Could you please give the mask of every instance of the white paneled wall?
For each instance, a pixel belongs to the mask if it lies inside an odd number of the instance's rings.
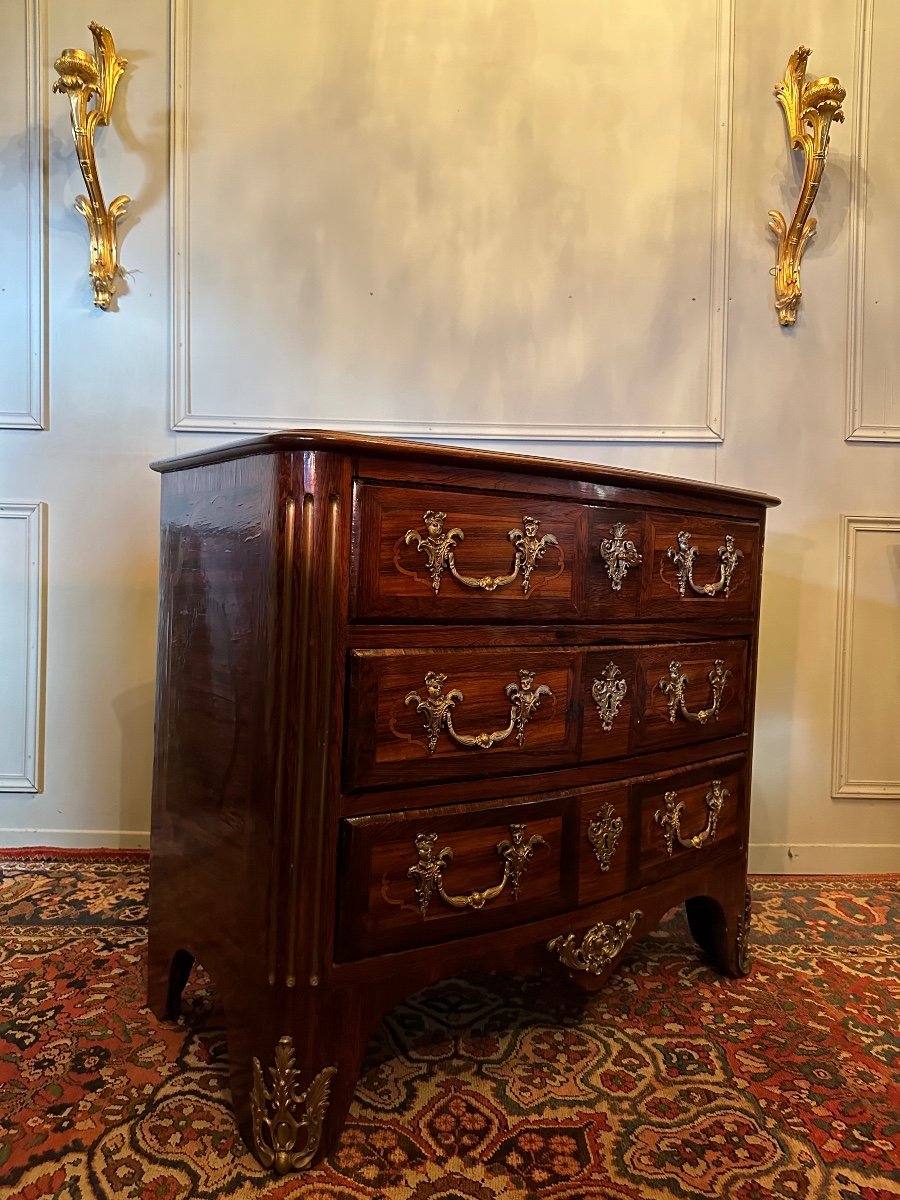
[[[42,692],[45,725],[42,791],[0,794],[0,841],[6,844],[141,845],[147,841],[152,741],[159,488],[147,461],[176,448],[169,426],[167,123],[169,109],[168,16],[165,4],[77,0],[35,0],[45,49],[38,81],[48,121],[43,158],[29,163],[39,180],[45,173],[48,198],[46,226],[48,317],[44,362],[49,428],[0,430],[0,503],[44,503],[47,509],[45,667]],[[93,19],[109,25],[129,66],[119,86],[112,125],[97,132],[98,169],[106,197],[129,193],[136,205],[121,226],[122,262],[127,271],[113,312],[95,310],[88,273],[88,238],[84,218],[72,208],[75,197],[85,189],[74,153],[67,98],[52,94],[53,60],[65,46],[93,49],[88,23]],[[0,326],[0,363],[23,350],[19,329]],[[0,725],[20,710],[5,670],[0,686]],[[0,36],[4,46],[20,7],[5,0],[0,6]],[[28,129],[23,122],[14,137],[21,141]],[[33,181],[16,183],[35,192]],[[20,239],[31,232],[19,224]],[[20,174],[30,165],[19,158]]]
[[[279,0],[249,11],[235,0],[3,0],[0,33],[13,52],[0,113],[0,426],[0,513],[47,512],[45,666],[33,654],[33,565],[19,535],[27,520],[0,520],[0,772],[17,775],[19,747],[36,747],[18,790],[0,792],[0,844],[139,845],[147,840],[155,662],[158,483],[148,460],[219,441],[229,432],[302,425],[442,435],[470,444],[633,466],[777,493],[766,552],[752,824],[753,867],[783,871],[882,870],[900,866],[900,768],[887,714],[900,712],[897,549],[900,511],[896,264],[900,260],[899,187],[893,130],[900,8],[889,1],[635,0],[626,5],[574,0]],[[105,195],[133,197],[121,230],[122,287],[113,312],[94,310],[87,277],[87,229],[71,203],[81,190],[65,98],[51,95],[53,58],[66,46],[90,47],[89,20],[108,24],[129,64],[96,152]],[[798,44],[812,46],[811,71],[839,76],[849,92],[815,210],[820,227],[802,262],[804,297],[796,327],[781,330],[774,310],[767,210],[794,211],[801,174],[771,90]]]
[[[830,871],[851,863],[859,870],[897,869],[900,864],[900,808],[869,795],[831,799],[839,596],[843,577],[840,548],[842,514],[900,514],[900,466],[895,445],[846,443],[850,304],[857,266],[852,238],[853,130],[861,97],[854,94],[872,6],[869,0],[847,0],[827,7],[763,0],[755,5],[739,4],[735,27],[734,141],[728,413],[728,435],[717,456],[719,480],[775,492],[784,502],[770,514],[765,563],[751,831],[754,866],[766,870]],[[801,156],[788,150],[784,123],[770,88],[782,77],[789,53],[800,44],[812,47],[810,74],[837,75],[848,89],[845,124],[833,126],[828,163],[815,208],[819,229],[800,266],[804,295],[795,328],[778,327],[769,273],[774,263],[774,242],[766,227],[769,208],[793,213],[802,177]],[[893,145],[870,143],[867,169],[870,195],[890,180]],[[900,36],[900,8],[876,0],[883,35],[895,44]],[[875,694],[888,710],[900,707],[897,682],[886,673],[872,681]],[[900,228],[869,252],[897,261],[900,256]]]

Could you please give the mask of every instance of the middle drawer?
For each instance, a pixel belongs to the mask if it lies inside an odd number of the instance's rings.
[[[726,641],[601,647],[379,650],[350,652],[344,790],[383,785],[409,786],[580,765],[675,745],[699,743],[744,733],[747,725],[747,642],[741,638]]]

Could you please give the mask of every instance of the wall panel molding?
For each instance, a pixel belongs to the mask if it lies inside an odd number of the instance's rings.
[[[867,227],[870,169],[870,122],[874,40],[880,0],[858,0],[857,17],[855,79],[853,92],[854,114],[851,144],[849,238],[847,359],[846,363],[847,403],[846,440],[852,442],[900,442],[900,419],[875,422],[864,411],[865,382],[864,375],[866,329]]]
[[[709,136],[713,147],[713,168],[709,188],[709,303],[707,316],[706,391],[703,415],[696,422],[668,423],[664,417],[653,422],[577,423],[422,419],[413,411],[401,420],[354,418],[351,412],[337,412],[324,421],[299,419],[308,428],[327,423],[328,428],[381,435],[415,435],[433,438],[516,439],[579,441],[676,443],[720,443],[724,440],[731,197],[734,9],[737,0],[716,0],[715,101]],[[255,434],[298,426],[298,419],[247,412],[234,415],[217,411],[216,396],[199,395],[192,378],[191,231],[191,55],[194,36],[195,0],[170,0],[172,97],[170,133],[171,160],[170,166],[172,317],[172,366],[171,427],[178,432]],[[602,127],[598,128],[597,153],[603,154]]]
[[[192,411],[191,370],[190,249],[190,157],[189,151],[191,38],[193,25],[191,0],[170,0],[170,74],[172,93],[170,111],[169,164],[171,236],[170,245],[172,380],[171,403],[171,429],[204,429],[203,424],[194,424],[196,418]],[[221,431],[219,426],[209,426],[211,432]]]
[[[707,428],[712,437],[706,440],[723,441],[725,434],[725,405],[727,374],[727,337],[729,286],[729,249],[730,245],[734,50],[734,13],[736,0],[720,0],[717,7],[716,92],[714,123],[714,170],[712,184],[710,268],[709,351],[707,382]]]
[[[879,626],[866,621],[865,613],[861,616],[862,605],[871,598],[863,595],[864,581],[859,577],[859,538],[868,535],[885,539],[885,552],[893,562],[896,578],[900,579],[900,518],[891,516],[845,516],[841,518],[841,553],[842,573],[839,598],[832,776],[832,797],[837,798],[853,797],[867,799],[900,798],[900,778],[867,778],[853,772],[852,756],[855,749],[859,756],[860,746],[853,746],[853,729],[851,724],[854,690],[862,678],[867,696],[871,695],[876,711],[889,713],[896,731],[897,693],[900,687],[896,672],[889,667],[900,659],[900,638],[897,645],[883,645],[878,642]],[[888,665],[887,671],[864,673],[857,651],[857,626],[860,622],[867,626],[865,639],[860,639],[867,649],[874,647],[874,657]],[[889,615],[900,611],[895,596],[892,604],[883,605]]]
[[[26,309],[24,346],[26,387],[22,396],[0,397],[0,428],[45,429],[48,421],[47,318],[48,208],[47,193],[47,78],[45,58],[46,0],[21,0],[24,29],[24,145],[26,164],[26,204],[24,238],[26,246],[27,264],[21,290]],[[6,286],[16,286],[12,280]]]
[[[0,761],[0,791],[36,793],[43,790],[43,718],[45,703],[45,638],[46,576],[45,566],[47,507],[44,503],[0,503],[0,538],[8,534],[8,545],[0,544],[0,598],[3,627],[0,633],[0,669],[4,678],[3,700],[4,752],[5,761]]]

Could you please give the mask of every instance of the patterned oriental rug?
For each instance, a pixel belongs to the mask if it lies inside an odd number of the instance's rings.
[[[628,950],[605,990],[585,1000],[558,977],[524,979],[490,975],[433,985],[393,1011],[375,1036],[342,1139],[323,1165],[303,1175],[278,1179],[263,1171],[237,1140],[227,1101],[224,1043],[208,981],[196,971],[186,994],[187,1017],[177,1024],[157,1022],[144,1007],[146,859],[139,854],[98,857],[11,852],[0,858],[0,963],[0,1196],[25,1200],[244,1198],[327,1200],[649,1200],[896,1200],[900,1195],[900,1090],[898,1086],[898,939],[900,877],[758,878],[754,881],[753,970],[742,982],[722,979],[704,964],[679,912]]]

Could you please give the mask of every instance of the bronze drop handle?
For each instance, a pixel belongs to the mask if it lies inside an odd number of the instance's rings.
[[[678,582],[679,595],[684,598],[688,586],[694,594],[713,598],[721,591],[726,598],[729,596],[732,576],[744,551],[736,547],[734,537],[729,534],[724,535],[724,544],[718,547],[719,567],[719,577],[709,584],[696,584],[693,578],[694,562],[700,551],[690,545],[692,534],[686,531],[680,531],[677,535],[677,547],[668,547],[666,556],[673,562]]]
[[[457,541],[464,541],[465,534],[461,528],[455,527],[445,532],[443,526],[448,514],[435,510],[428,510],[423,515],[426,531],[425,537],[416,529],[408,529],[403,539],[407,545],[415,544],[417,551],[425,554],[434,593],[439,594],[443,570],[447,569],[458,582],[466,587],[491,592],[508,585],[520,577],[523,592],[527,597],[532,587],[532,575],[537,564],[543,557],[548,546],[555,546],[558,556],[560,573],[563,567],[563,555],[556,536],[550,533],[537,537],[540,520],[526,514],[522,519],[523,528],[509,529],[507,536],[514,549],[514,556],[510,571],[503,575],[470,576],[460,573],[456,566],[455,552],[458,548]]]
[[[712,718],[718,720],[723,691],[733,672],[724,667],[724,660],[715,660],[713,670],[707,675],[712,688],[712,701],[709,707],[692,713],[687,707],[684,694],[689,681],[687,676],[681,672],[681,663],[676,660],[670,663],[668,680],[663,677],[659,681],[659,687],[667,696],[669,723],[674,723],[679,712],[688,722],[704,725]]]
[[[526,726],[533,712],[539,708],[541,696],[553,696],[551,689],[543,683],[533,690],[534,671],[519,670],[519,683],[512,682],[504,689],[510,702],[509,722],[506,728],[492,732],[482,732],[472,735],[458,733],[453,724],[452,710],[456,703],[464,700],[464,694],[454,687],[444,695],[443,686],[448,676],[432,670],[425,675],[427,693],[424,699],[415,691],[408,692],[403,704],[416,703],[416,711],[422,714],[430,753],[434,754],[442,728],[460,746],[487,750],[504,741],[515,731],[517,744],[522,748],[525,738]]]
[[[519,897],[521,879],[536,846],[547,844],[539,833],[525,840],[525,824],[518,823],[509,825],[511,840],[498,843],[495,849],[505,864],[500,882],[483,890],[476,890],[464,895],[450,895],[444,890],[443,873],[453,859],[453,850],[449,846],[442,849],[435,856],[434,849],[438,834],[434,833],[419,833],[414,840],[419,860],[408,870],[407,875],[415,881],[415,889],[422,917],[426,918],[430,901],[434,892],[447,904],[456,908],[482,909],[485,904],[499,896],[509,883],[516,901]]]
[[[673,856],[676,841],[682,848],[698,850],[715,839],[718,820],[725,801],[730,793],[722,786],[721,780],[714,780],[705,798],[708,814],[707,825],[697,834],[686,836],[682,835],[680,825],[681,817],[684,811],[684,803],[678,800],[677,792],[672,791],[665,793],[665,810],[657,810],[653,818],[662,829],[668,856]]]

